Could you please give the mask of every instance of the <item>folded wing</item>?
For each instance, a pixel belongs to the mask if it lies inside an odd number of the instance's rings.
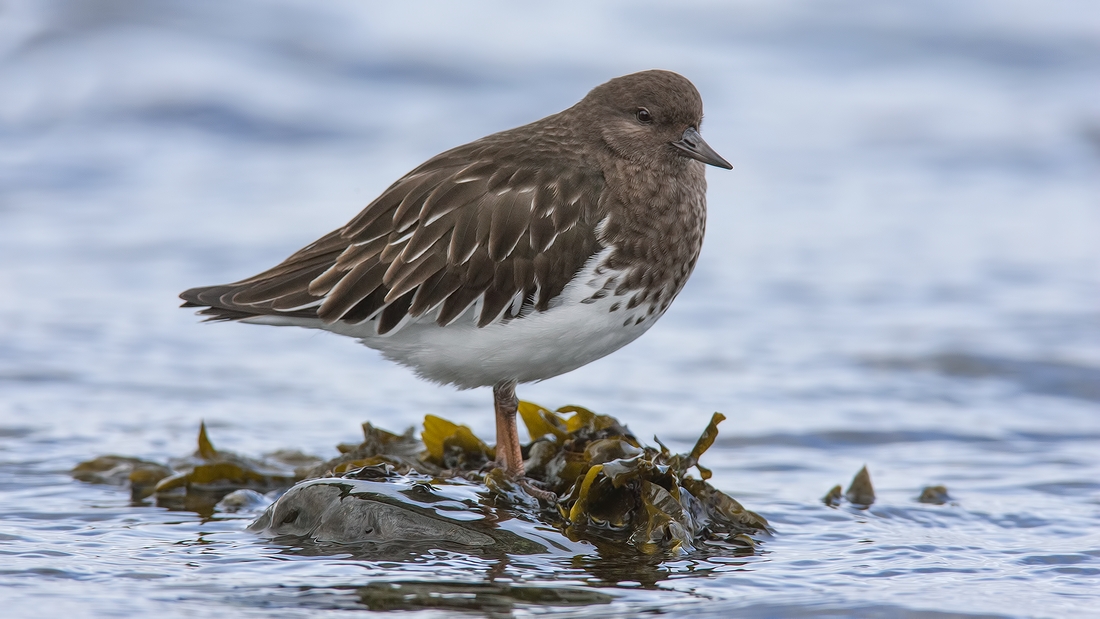
[[[274,268],[233,284],[190,289],[181,294],[186,306],[201,307],[210,320],[237,320],[266,315],[319,319],[323,324],[374,322],[377,334],[389,334],[410,319],[432,317],[442,327],[455,321],[473,307],[478,326],[546,310],[588,258],[600,249],[594,228],[602,210],[603,176],[565,167],[527,164],[522,157],[503,157],[476,143],[441,154],[396,182],[349,223],[299,251]]]

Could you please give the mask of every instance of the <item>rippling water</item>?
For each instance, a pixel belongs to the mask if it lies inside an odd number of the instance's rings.
[[[381,8],[350,2],[21,1],[0,4],[0,550],[0,599],[6,616],[199,615],[313,616],[350,609],[410,608],[442,616],[472,600],[486,613],[636,614],[645,611],[754,616],[934,616],[938,613],[1007,616],[1082,616],[1100,610],[1100,17],[1090,2],[799,2],[551,4],[522,8],[503,3],[431,3],[419,8]],[[576,403],[624,418],[635,432],[686,449],[716,409],[730,417],[707,459],[717,485],[771,520],[777,532],[754,558],[690,556],[644,566],[594,558],[471,556],[422,550],[401,558],[318,552],[271,543],[243,530],[254,514],[199,515],[131,505],[123,490],[74,483],[66,472],[77,462],[108,452],[162,460],[189,452],[201,418],[220,447],[255,454],[287,446],[330,457],[335,443],[355,440],[362,420],[399,431],[433,411],[492,435],[489,394],[431,387],[349,340],[301,330],[201,324],[176,304],[181,289],[249,276],[345,221],[394,179],[437,151],[563,109],[609,77],[653,66],[677,70],[696,82],[706,102],[705,136],[737,169],[710,172],[708,240],[697,272],[667,316],[637,344],[569,375],[521,390],[522,397],[549,405]],[[867,464],[879,497],[867,511],[825,508],[819,497]],[[915,501],[923,485],[946,484],[953,500],[939,507]]]

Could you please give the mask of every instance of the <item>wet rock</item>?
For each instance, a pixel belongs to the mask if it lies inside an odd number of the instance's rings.
[[[555,547],[584,552],[564,536],[551,534],[535,522],[518,520],[514,515],[486,504],[484,487],[461,479],[442,480],[418,474],[398,475],[391,470],[388,474],[372,475],[373,479],[331,478],[311,480],[295,485],[248,528],[270,537],[291,536],[322,542],[346,544],[389,544],[404,542],[471,548],[490,548],[512,554],[538,554],[550,552]]]
[[[257,511],[270,505],[273,501],[265,496],[253,490],[245,489],[239,489],[228,494],[219,501],[215,506],[215,511],[225,513],[234,513],[244,511]]]

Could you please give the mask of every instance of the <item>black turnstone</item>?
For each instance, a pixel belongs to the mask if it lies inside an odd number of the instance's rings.
[[[516,422],[516,385],[564,374],[611,353],[640,336],[664,313],[695,267],[705,233],[705,164],[733,168],[701,138],[702,100],[692,83],[676,73],[653,69],[616,78],[597,87],[573,107],[521,127],[497,133],[437,155],[399,179],[346,225],[320,238],[267,271],[232,284],[194,288],[180,294],[185,307],[204,307],[199,313],[213,319],[317,328],[353,337],[428,380],[461,388],[493,386],[497,433],[497,461],[512,476],[524,475]]]

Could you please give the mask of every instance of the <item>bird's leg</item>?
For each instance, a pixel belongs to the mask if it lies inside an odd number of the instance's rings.
[[[522,478],[525,474],[520,445],[516,417],[518,406],[518,400],[515,393],[516,380],[506,380],[498,383],[493,387],[497,434],[496,449],[496,463],[503,468],[508,475],[513,478]]]
[[[505,474],[520,485],[529,494],[552,505],[557,502],[558,496],[553,492],[536,487],[526,477],[519,440],[516,418],[519,403],[515,393],[516,380],[506,380],[498,383],[493,387],[497,434],[495,465],[504,469]]]

